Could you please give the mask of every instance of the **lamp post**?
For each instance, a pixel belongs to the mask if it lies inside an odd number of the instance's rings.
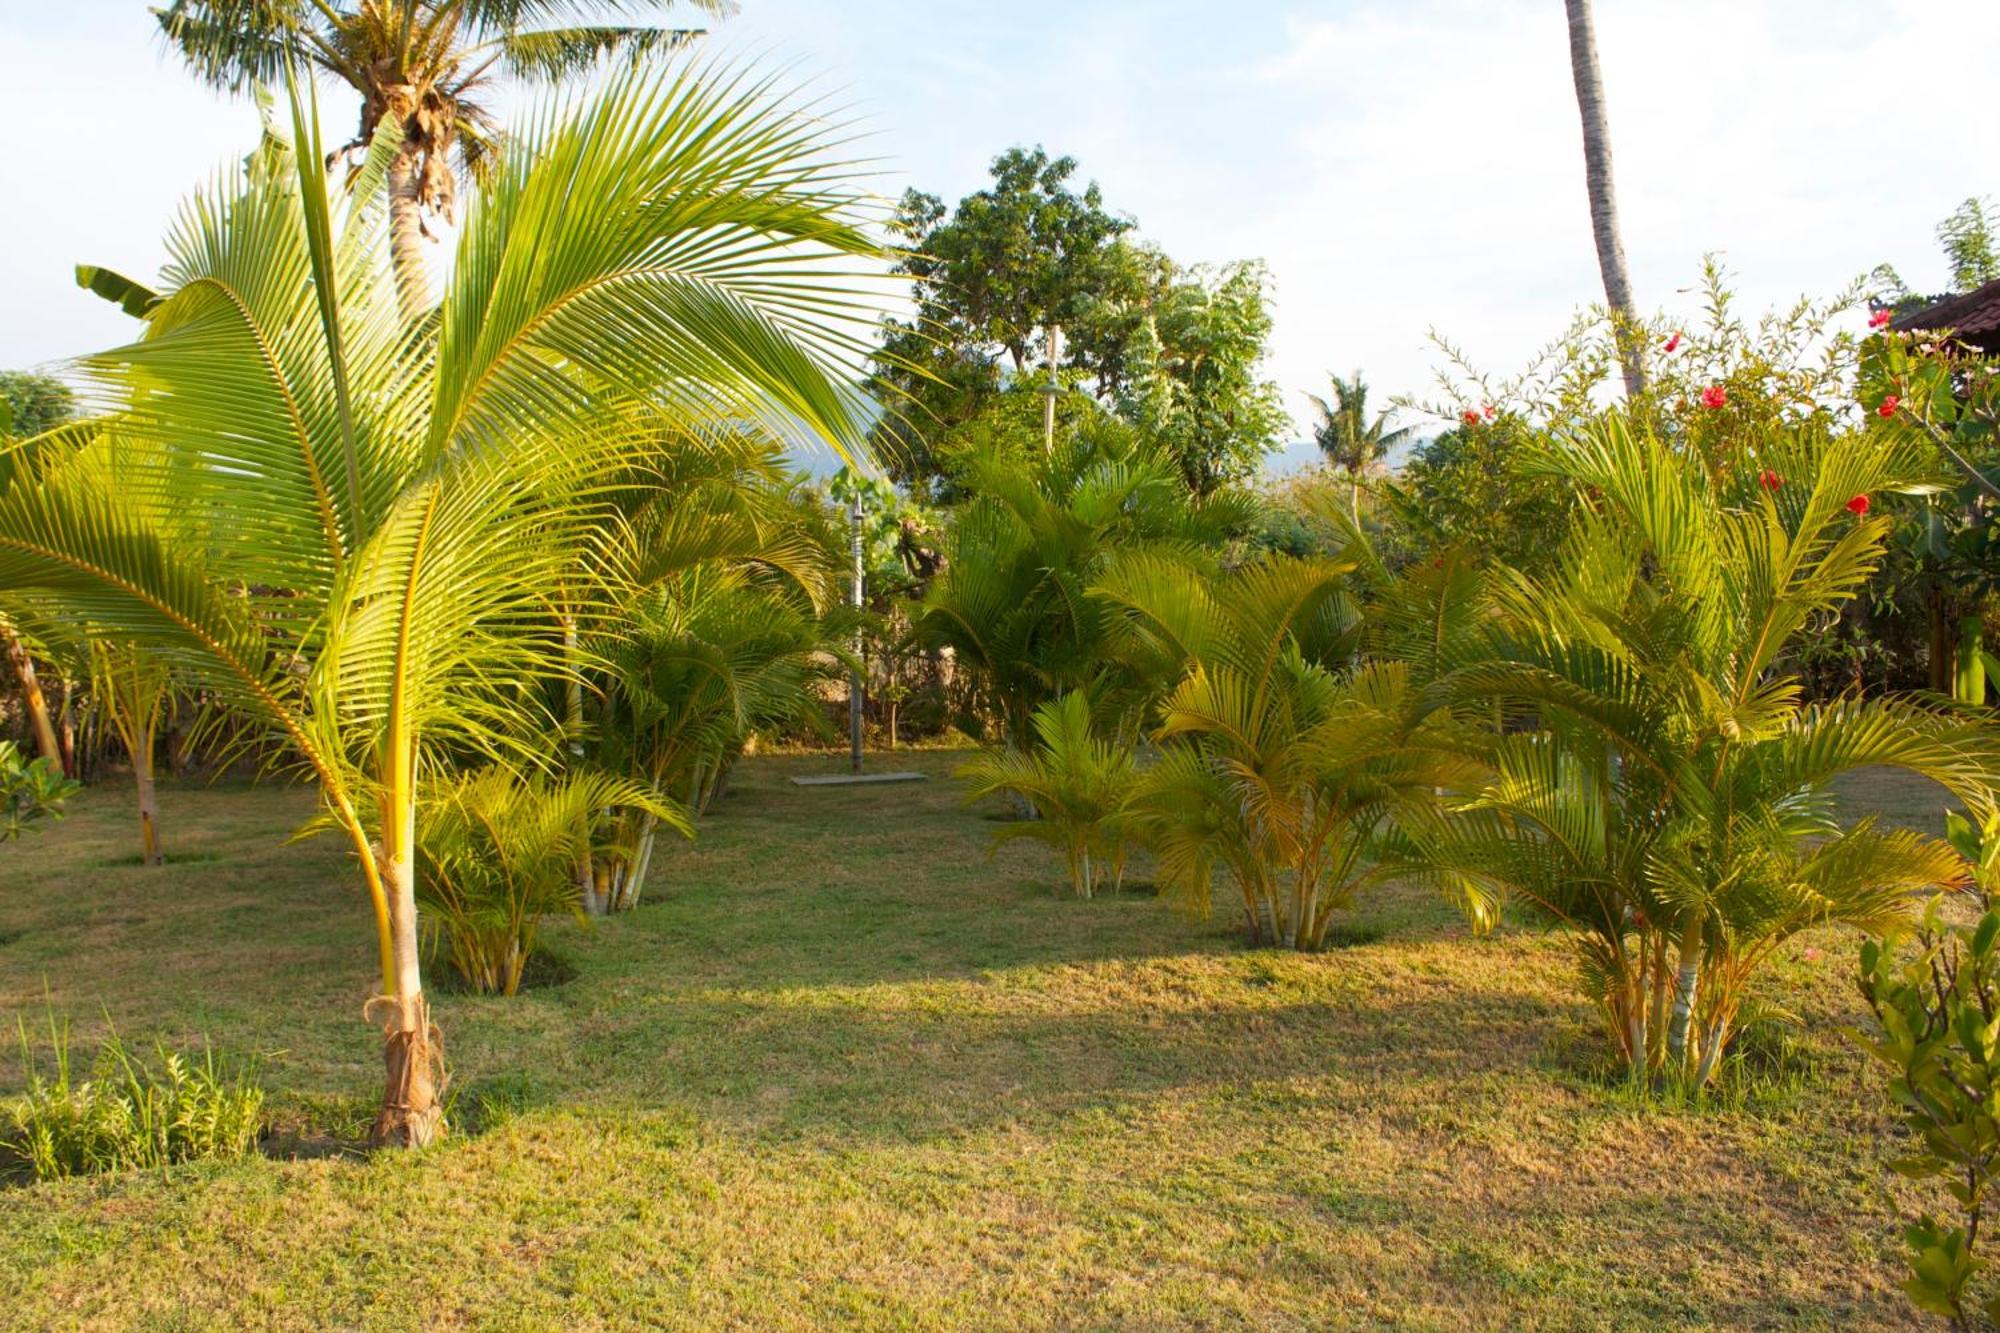
[[[852,771],[858,774],[862,767],[864,691],[863,662],[864,636],[858,617],[864,603],[864,579],[863,508],[858,490],[852,500],[850,514],[851,528],[852,576],[851,604],[857,613],[854,647],[855,663],[850,680],[849,715]]]
[[[1045,454],[1052,454],[1055,432],[1056,402],[1060,391],[1057,367],[1059,328],[1052,324],[1046,329],[1046,357],[1048,365],[1048,381],[1043,390],[1045,398]]]

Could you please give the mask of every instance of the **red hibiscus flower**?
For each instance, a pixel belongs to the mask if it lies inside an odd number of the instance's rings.
[[[1663,347],[1664,352],[1670,354],[1676,351],[1682,340],[1682,334],[1676,330],[1665,343]]]
[[[1475,408],[1467,408],[1463,413],[1463,420],[1465,424],[1470,426],[1479,424],[1481,419],[1480,414]]]
[[[1704,408],[1717,409],[1724,407],[1728,400],[1726,391],[1722,385],[1710,385],[1702,391],[1699,401]]]
[[[1846,503],[1845,508],[1858,516],[1865,516],[1870,510],[1870,498],[1865,494],[1855,496]]]
[[[1883,400],[1877,409],[1877,414],[1884,418],[1893,417],[1900,403],[1899,395],[1889,394]]]
[[[1482,406],[1481,411],[1485,420],[1490,422],[1496,419],[1497,412],[1494,406],[1489,403]]]
[[[1759,484],[1768,491],[1776,492],[1783,485],[1783,478],[1772,469],[1766,468],[1761,471],[1758,478]]]
[[[1872,312],[1869,319],[1869,328],[1874,329],[1880,329],[1888,325],[1894,317],[1889,309],[1879,309]]]

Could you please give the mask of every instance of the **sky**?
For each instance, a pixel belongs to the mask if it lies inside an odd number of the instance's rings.
[[[1377,395],[1428,391],[1439,357],[1426,338],[1433,328],[1501,375],[1520,366],[1601,291],[1584,192],[1578,123],[1561,0],[1013,0],[740,0],[740,14],[714,28],[713,53],[778,64],[852,108],[881,164],[884,195],[912,184],[953,200],[983,185],[988,161],[1011,144],[1035,144],[1075,156],[1111,206],[1183,263],[1263,258],[1273,273],[1276,324],[1268,370],[1305,430],[1307,391],[1324,391],[1326,372],[1362,370]],[[2000,50],[2000,5],[1991,0],[1595,0],[1624,235],[1638,301],[1645,308],[1690,313],[1703,254],[1720,255],[1750,311],[1832,293],[1884,260],[1920,290],[1945,285],[1933,227],[1967,195],[2000,194],[2000,112],[1969,54]],[[145,0],[0,3],[0,176],[13,186],[0,216],[0,368],[44,365],[125,339],[127,318],[73,285],[72,265],[90,261],[150,280],[164,257],[159,239],[184,193],[255,142],[255,109],[202,90],[158,49]],[[352,103],[327,93],[329,131],[351,124]]]

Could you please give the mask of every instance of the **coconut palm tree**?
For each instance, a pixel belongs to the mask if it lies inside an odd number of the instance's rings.
[[[231,94],[281,81],[288,59],[301,58],[315,71],[352,88],[362,100],[357,134],[336,155],[364,151],[385,124],[396,126],[400,150],[386,173],[392,216],[390,232],[406,314],[414,317],[429,304],[421,239],[426,215],[453,218],[459,174],[482,180],[491,173],[504,144],[486,100],[500,76],[550,81],[582,72],[612,52],[636,55],[679,47],[702,32],[613,21],[635,11],[672,9],[677,0],[544,0],[529,5],[518,0],[175,0],[155,13],[165,44],[207,84]],[[720,17],[734,8],[730,0],[684,0],[689,7]]]
[[[501,164],[465,219],[442,304],[419,321],[405,319],[384,246],[383,181],[403,150],[397,126],[379,132],[356,178],[330,196],[311,105],[295,88],[290,102],[296,159],[265,153],[188,207],[170,235],[170,262],[139,341],[82,360],[113,412],[88,466],[58,467],[0,497],[0,585],[56,598],[97,638],[142,644],[240,718],[258,725],[318,780],[328,822],[352,843],[376,924],[389,1084],[373,1135],[381,1143],[422,1143],[442,1133],[437,1041],[422,984],[414,884],[418,777],[471,752],[543,763],[550,747],[520,740],[543,683],[573,669],[555,615],[555,590],[581,585],[609,515],[601,494],[653,451],[721,420],[770,431],[807,429],[845,451],[862,438],[845,372],[872,328],[874,255],[827,127],[738,75],[631,70],[583,103],[551,106]]]
[[[1367,414],[1368,387],[1358,369],[1349,380],[1329,374],[1332,399],[1309,395],[1319,419],[1313,425],[1313,439],[1329,463],[1345,470],[1355,479],[1411,435],[1413,427],[1389,429],[1389,411],[1380,412],[1371,420]]]
[[[1576,931],[1586,978],[1621,1058],[1635,1076],[1700,1086],[1710,1082],[1742,1023],[1747,981],[1776,946],[1799,930],[1833,920],[1875,931],[1908,915],[1927,887],[1961,883],[1964,864],[1946,843],[1911,832],[1835,821],[1830,783],[1845,771],[1885,764],[1925,775],[1985,809],[2000,769],[2000,737],[1970,714],[1943,704],[1883,697],[1808,704],[1786,655],[1802,635],[1862,587],[1879,562],[1891,520],[1870,513],[1869,495],[1929,479],[1917,454],[1872,436],[1830,439],[1809,432],[1761,441],[1736,473],[1717,478],[1695,457],[1614,416],[1581,437],[1555,442],[1531,464],[1571,480],[1585,496],[1553,575],[1539,581],[1505,573],[1487,591],[1497,608],[1484,658],[1452,669],[1441,687],[1462,697],[1503,703],[1509,724],[1491,742],[1492,774],[1445,831],[1420,849],[1467,884],[1522,896]]]
[[[1565,0],[1573,80],[1581,119],[1588,197],[1594,238],[1608,308],[1614,323],[1628,399],[1636,399],[1644,393],[1647,380],[1642,340],[1634,336],[1638,320],[1618,220],[1607,112],[1597,48],[1591,0]]]

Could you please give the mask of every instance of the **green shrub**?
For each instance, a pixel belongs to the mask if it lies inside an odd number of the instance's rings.
[[[67,1023],[50,1016],[53,1074],[45,1074],[35,1056],[24,1023],[19,1030],[26,1091],[9,1105],[0,1124],[0,1158],[15,1157],[40,1181],[197,1161],[237,1160],[252,1152],[261,1128],[264,1093],[252,1070],[231,1070],[205,1045],[198,1058],[157,1046],[155,1068],[131,1054],[114,1031],[99,1048],[89,1077],[77,1079]]]
[[[1133,748],[1095,734],[1088,697],[1079,691],[1039,705],[1031,718],[1037,742],[1032,750],[986,752],[957,767],[956,775],[970,782],[967,802],[1000,792],[1014,793],[1030,805],[1035,816],[1002,826],[994,844],[1024,837],[1042,842],[1064,855],[1073,891],[1079,897],[1090,898],[1108,882],[1114,891],[1120,886],[1128,853],[1129,805],[1135,774]]]
[[[17,838],[35,821],[44,817],[60,818],[64,801],[80,790],[80,784],[64,776],[59,767],[44,758],[26,760],[12,742],[0,740],[0,843]]]
[[[582,907],[575,868],[594,848],[593,831],[600,812],[631,809],[685,826],[683,817],[642,784],[589,770],[556,778],[517,774],[497,766],[446,778],[427,791],[419,809],[417,896],[431,956],[445,960],[466,985],[480,994],[516,995],[535,949],[538,927],[545,916]]]
[[[2000,1121],[1996,1121],[1995,1097],[2000,1081],[2000,913],[1990,900],[1976,926],[1946,925],[1935,899],[1914,935],[1899,931],[1862,946],[1859,986],[1877,1019],[1879,1032],[1861,1035],[1862,1045],[1890,1071],[1888,1097],[1913,1139],[1908,1154],[1889,1163],[1897,1173],[1916,1180],[1941,1179],[1956,1214],[1942,1220],[1926,1212],[1904,1230],[1910,1274],[1903,1287],[1919,1308],[1948,1317],[1956,1328],[1973,1327],[1971,1308],[2000,1324],[2000,1292],[1979,1300],[1970,1289],[1986,1265],[1976,1254],[1986,1201],[2000,1173]],[[2000,877],[2000,821],[1986,817],[1983,830],[1954,814],[1947,817],[1950,840],[1975,868],[1980,891],[1988,895]]]

